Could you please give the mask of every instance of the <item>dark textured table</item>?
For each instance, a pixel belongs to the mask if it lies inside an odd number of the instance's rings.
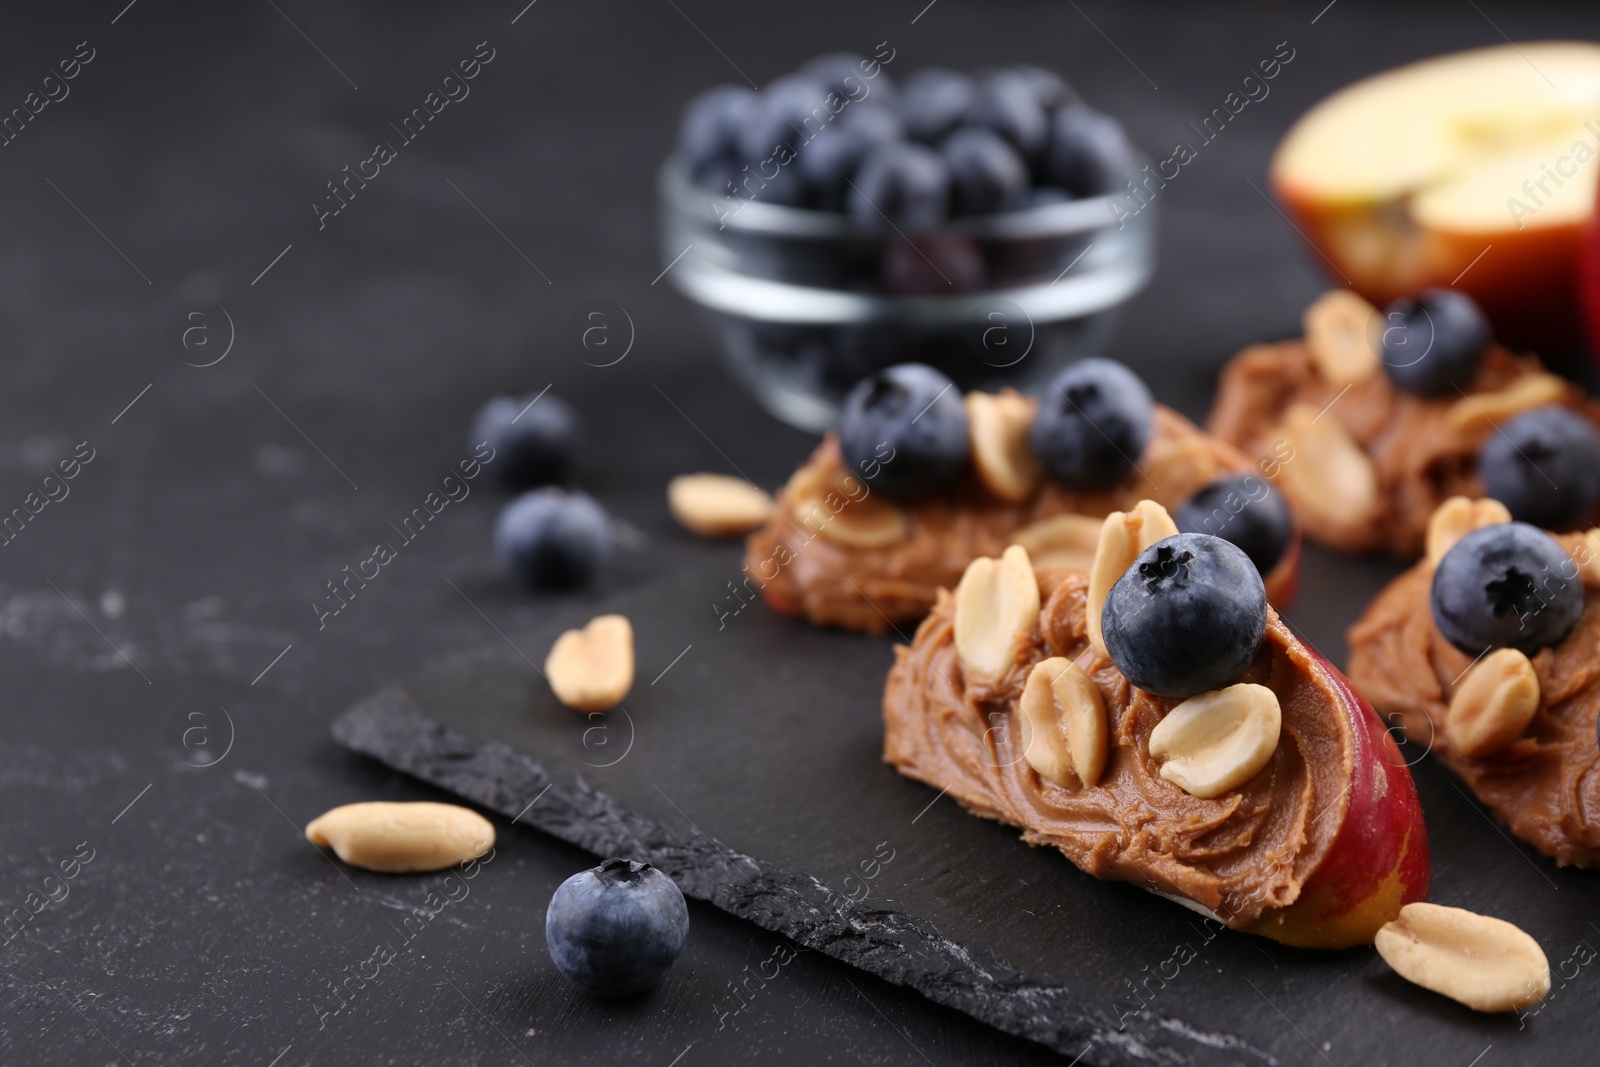
[[[327,729],[340,710],[419,665],[730,555],[675,529],[661,491],[671,473],[734,469],[776,486],[810,445],[807,436],[777,426],[720,375],[706,325],[658,276],[652,182],[682,99],[711,81],[775,77],[818,51],[893,45],[895,70],[1032,61],[1058,68],[1153,151],[1175,140],[1285,40],[1296,58],[1163,193],[1159,273],[1127,313],[1112,352],[1152,377],[1161,400],[1202,415],[1217,364],[1241,343],[1288,333],[1322,282],[1262,189],[1269,148],[1297,113],[1335,86],[1412,57],[1511,38],[1596,37],[1600,13],[1528,5],[1253,4],[1230,6],[921,2],[887,4],[569,3],[434,5],[108,2],[12,16],[0,43],[0,114],[25,107],[0,149],[0,324],[8,386],[0,400],[0,514],[23,508],[0,549],[0,675],[7,684],[0,761],[0,904],[12,920],[0,945],[0,1063],[613,1063],[1044,1063],[1056,1056],[810,952],[724,1026],[729,982],[773,956],[774,936],[696,904],[689,947],[665,987],[642,1001],[607,1005],[579,995],[556,975],[543,951],[542,910],[553,887],[592,857],[504,819],[494,863],[440,907],[441,878],[380,878],[336,867],[299,836],[309,817],[348,800],[443,796],[338,747]],[[504,576],[487,545],[498,497],[483,479],[439,512],[335,615],[327,592],[466,458],[465,421],[489,392],[553,384],[589,421],[583,481],[627,526],[626,546],[598,589],[561,599],[525,594]],[[1344,628],[1391,569],[1312,553],[1295,622],[1339,660]],[[627,358],[609,367],[587,366],[575,321],[601,299],[625,309],[635,335]],[[330,991],[421,909],[433,918],[336,1014]],[[470,92],[409,133],[394,128],[474,57]],[[1541,1024],[1591,1028],[1594,992],[1578,978]],[[332,200],[327,186],[370,157],[378,140],[401,146],[365,186]],[[1514,1024],[1483,1053],[1483,1067],[1519,1061]],[[69,482],[45,478],[75,454],[81,464]],[[1347,1062],[1311,1041],[1306,1062]],[[1482,849],[1514,848],[1482,826]]]

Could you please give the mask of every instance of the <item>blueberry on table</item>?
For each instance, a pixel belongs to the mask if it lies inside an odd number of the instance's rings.
[[[659,984],[683,950],[690,924],[685,898],[672,879],[650,864],[610,858],[601,865],[568,878],[556,890],[546,912],[546,942],[551,959],[563,976],[589,993],[603,997],[625,997],[641,993]]]
[[[926,229],[936,227],[948,214],[951,196],[951,173],[943,157],[931,149],[908,142],[894,142],[879,145],[863,160],[852,182],[847,205],[850,216],[865,226],[884,227],[885,221],[901,228]]]
[[[1262,575],[1268,574],[1282,558],[1292,536],[1293,526],[1291,514],[1285,500],[1262,478],[1250,472],[1221,477],[1202,488],[1172,516],[1180,532],[1209,534],[1221,537],[1243,550]]]
[[[706,90],[694,97],[685,107],[679,129],[678,152],[692,173],[698,177],[701,171],[717,161],[736,157],[739,133],[750,110],[758,99],[755,92],[740,85],[719,85]]]
[[[1124,365],[1108,359],[1089,358],[1066,367],[1044,391],[1030,433],[1030,444],[1034,454],[1055,479],[1073,489],[1097,489],[1113,485],[1132,472],[1151,435],[1153,400],[1146,385]]]
[[[1456,289],[1436,288],[1425,291],[1419,298],[1400,298],[1385,309],[1385,326],[1381,341],[1383,367],[1394,386],[1405,391],[1426,396],[1451,394],[1470,385],[1492,340],[1492,330],[1485,315],[1471,297]]]
[[[799,153],[807,141],[835,117],[827,105],[828,90],[820,80],[801,75],[790,75],[773,82],[764,89],[746,115],[738,139],[737,148],[742,161],[754,164],[778,155],[776,162],[785,166],[785,154],[779,146],[788,146],[788,151]]]
[[[845,464],[865,481],[870,491],[879,491],[899,501],[930,495],[953,484],[965,471],[969,456],[968,419],[962,393],[946,375],[924,364],[908,363],[888,367],[857,383],[844,399],[839,430],[839,445]]]
[[[931,143],[941,139],[966,119],[972,107],[976,84],[967,74],[940,68],[927,68],[911,74],[903,85],[899,101],[900,113],[908,135],[918,140]]]
[[[1480,450],[1479,463],[1489,496],[1503,502],[1516,520],[1547,528],[1567,528],[1590,516],[1600,499],[1600,438],[1591,422],[1565,407],[1549,406],[1530,410],[1503,425],[1498,432],[1487,439]]]
[[[581,422],[575,410],[554,394],[524,396],[498,396],[485,403],[474,417],[469,445],[475,448],[485,443],[493,448],[493,457],[487,464],[504,485],[515,490],[562,482],[571,474],[581,442]]]
[[[961,214],[976,215],[1015,210],[1029,204],[1030,179],[1026,164],[1010,144],[991,129],[980,126],[960,127],[946,139],[941,150],[952,175],[956,210]]]
[[[494,545],[503,562],[537,588],[560,589],[576,587],[591,582],[610,551],[609,519],[603,508],[588,494],[545,487],[519,495],[500,512],[494,531]]]
[[[880,145],[899,140],[903,134],[903,126],[897,114],[888,107],[872,103],[852,104],[806,147],[797,164],[806,181],[812,202],[819,209],[840,212],[844,210],[850,190],[849,184],[864,158]]]
[[[1066,189],[1075,197],[1102,196],[1122,188],[1137,169],[1135,163],[1136,153],[1120,124],[1112,117],[1084,106],[1066,106],[1056,112],[1050,122],[1049,141],[1042,170],[1047,181]]]
[[[1476,656],[1491,648],[1510,647],[1531,655],[1539,649],[1559,643],[1574,628],[1584,608],[1584,588],[1576,564],[1559,543],[1541,529],[1523,522],[1485,526],[1464,536],[1437,564],[1431,588],[1431,605],[1434,622],[1442,636],[1462,652]]]
[[[1146,549],[1111,589],[1102,612],[1102,633],[1111,660],[1136,688],[1179,701],[1231,683],[1253,662],[1265,634],[1267,607],[1265,588],[1257,569],[1241,549],[1217,536],[1181,532]]]
[[[1050,130],[1049,114],[1039,97],[1033,79],[1016,71],[1004,70],[987,75],[978,82],[968,116],[969,122],[991,128],[1009,141],[1025,159],[1033,160],[1041,157],[1047,146]]]

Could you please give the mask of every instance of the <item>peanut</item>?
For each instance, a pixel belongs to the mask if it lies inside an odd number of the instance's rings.
[[[1029,446],[1028,433],[1033,418],[1034,404],[1016,393],[990,394],[974,392],[966,396],[972,462],[979,480],[996,497],[1010,503],[1021,503],[1032,495],[1044,471]]]
[[[1041,520],[1019,529],[1012,534],[1012,543],[1023,546],[1036,566],[1060,566],[1086,572],[1090,570],[1105,520],[1082,515],[1068,513]]]
[[[974,681],[994,683],[1010,669],[1038,621],[1041,604],[1038,584],[1026,550],[1014,544],[1006,549],[999,559],[977,558],[968,566],[956,590],[953,625],[956,650],[964,672]]]
[[[544,671],[557,698],[564,705],[585,712],[605,711],[619,704],[631,688],[634,676],[633,632],[628,619],[621,615],[605,615],[593,619],[584,628],[563,632],[553,645],[544,663]]]
[[[1445,722],[1445,732],[1452,748],[1469,758],[1479,758],[1501,751],[1523,734],[1540,706],[1541,690],[1534,666],[1525,654],[1513,648],[1501,648],[1491,653],[1472,667],[1450,701]]]
[[[1384,925],[1375,936],[1375,947],[1382,958],[1404,979],[1482,1012],[1505,1012],[1525,1008],[1543,999],[1551,987],[1547,957],[1534,938],[1509,922],[1457,908],[1420,902],[1404,905],[1397,918]]]
[[[1320,375],[1331,384],[1341,387],[1365,380],[1379,371],[1380,362],[1374,342],[1375,327],[1381,322],[1378,311],[1357,294],[1348,290],[1331,290],[1309,306],[1302,317],[1306,344]]]
[[[1511,522],[1511,516],[1504,504],[1491,498],[1484,498],[1475,501],[1461,495],[1448,499],[1439,505],[1430,517],[1426,537],[1426,556],[1429,563],[1436,565],[1461,538],[1481,527]]]
[[[441,870],[477,858],[489,850],[495,842],[495,827],[480,814],[461,806],[430,802],[365,802],[338,806],[309,823],[304,834],[315,846],[330,846],[343,862],[372,871],[395,873]]]
[[[670,480],[667,491],[669,509],[677,521],[692,532],[708,537],[736,536],[758,528],[766,521],[774,505],[771,496],[743,479],[713,473],[678,475]]]
[[[1381,503],[1377,473],[1371,460],[1339,421],[1306,405],[1298,404],[1289,407],[1280,430],[1283,442],[1292,449],[1292,456],[1281,463],[1277,480],[1294,505],[1326,525],[1341,526],[1363,523],[1375,517]]]
[[[1154,501],[1146,499],[1141,501],[1129,512],[1113,512],[1104,520],[1089,574],[1087,597],[1087,631],[1090,644],[1103,656],[1108,656],[1101,629],[1101,616],[1109,591],[1146,548],[1179,532],[1166,509]]]
[[[911,524],[906,512],[892,503],[872,494],[865,483],[846,473],[828,474],[806,467],[796,472],[787,486],[796,518],[805,528],[829,541],[847,548],[870,549],[897,543],[910,534]]]
[[[1275,752],[1281,728],[1281,708],[1276,694],[1266,686],[1242,683],[1193,696],[1177,705],[1154,727],[1149,738],[1149,753],[1164,762],[1160,770],[1161,776],[1197,798],[1214,798],[1245,783],[1264,768]]]
[[[1552,374],[1537,372],[1520,377],[1501,390],[1464,396],[1452,405],[1447,415],[1447,421],[1453,429],[1470,432],[1487,431],[1533,408],[1558,403],[1566,399],[1571,389],[1565,380]]]
[[[1104,768],[1108,747],[1108,731],[1103,700],[1094,680],[1078,664],[1061,657],[1053,657],[1036,664],[1028,676],[1019,704],[1024,759],[1041,777],[1063,788],[1073,788],[1075,783],[1090,788],[1097,783]]]

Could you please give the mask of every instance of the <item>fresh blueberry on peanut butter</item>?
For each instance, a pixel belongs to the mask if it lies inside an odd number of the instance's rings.
[[[1103,609],[1101,624],[1106,649],[1117,668],[1137,688],[1179,701],[1233,682],[1254,659],[1264,637],[1267,620],[1267,602],[1263,582],[1254,564],[1241,549],[1217,536],[1182,532],[1148,547],[1112,587]]]
[[[1383,368],[1397,388],[1425,396],[1453,395],[1470,384],[1493,338],[1487,318],[1471,298],[1459,290],[1438,288],[1428,290],[1415,299],[1403,298],[1387,306],[1381,343]]]
[[[1153,399],[1145,384],[1124,365],[1108,359],[1092,358],[1074,363],[1061,372],[1042,393],[1039,409],[1030,430],[1030,444],[1035,455],[1056,480],[1072,489],[1096,489],[1111,486],[1130,474],[1151,436]]]
[[[1467,655],[1478,655],[1490,648],[1514,648],[1528,655],[1559,642],[1574,628],[1584,608],[1584,590],[1577,566],[1564,548],[1545,532],[1523,522],[1486,526],[1467,534],[1439,560],[1431,587],[1431,611],[1440,634]]]
[[[1223,538],[1243,550],[1262,575],[1269,574],[1282,558],[1292,536],[1293,526],[1291,514],[1282,496],[1272,489],[1265,479],[1251,473],[1241,473],[1220,478],[1205,486],[1177,511],[1173,518],[1180,532],[1212,534]]]
[[[1545,528],[1568,528],[1591,513],[1600,499],[1600,438],[1589,421],[1565,407],[1549,406],[1533,409],[1509,421],[1486,440],[1480,452],[1480,466],[1489,495],[1505,504],[1515,519]]]
[[[845,398],[838,434],[840,451],[847,466],[868,482],[869,488],[901,501],[931,495],[955,483],[966,469],[969,456],[968,419],[962,393],[946,375],[924,364],[901,364],[884,369],[859,382]]]

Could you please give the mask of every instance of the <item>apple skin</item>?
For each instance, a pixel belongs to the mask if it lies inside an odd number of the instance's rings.
[[[1295,947],[1336,949],[1372,943],[1379,928],[1396,917],[1403,905],[1426,899],[1432,879],[1426,830],[1414,782],[1394,740],[1370,705],[1328,661],[1307,645],[1307,651],[1327,675],[1333,690],[1342,696],[1341,711],[1351,720],[1355,744],[1347,814],[1323,861],[1303,885],[1299,898],[1290,906],[1264,914],[1251,931]]]
[[[1278,563],[1263,578],[1267,597],[1272,606],[1281,612],[1292,606],[1298,594],[1301,574],[1301,562],[1303,538],[1299,523],[1295,522],[1290,541]]]
[[[1582,344],[1583,329],[1580,310],[1579,274],[1589,223],[1515,227],[1492,233],[1421,230],[1401,220],[1404,215],[1389,204],[1343,204],[1323,202],[1292,185],[1276,172],[1269,176],[1274,193],[1291,214],[1314,251],[1317,266],[1333,265],[1335,277],[1381,310],[1392,301],[1432,287],[1453,285],[1474,297],[1491,321],[1498,340],[1512,349],[1529,349],[1548,354],[1570,352]]]

